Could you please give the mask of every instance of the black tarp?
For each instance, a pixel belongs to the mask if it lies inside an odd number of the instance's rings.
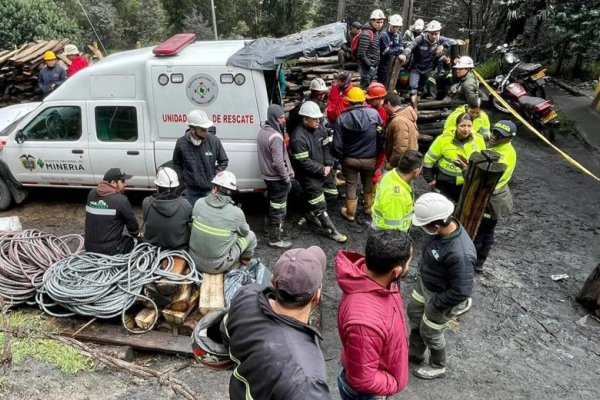
[[[261,70],[275,70],[277,66],[290,59],[301,57],[312,57],[329,54],[339,48],[346,40],[346,23],[337,22],[297,33],[280,38],[259,38],[249,43],[230,57],[226,63],[230,66]]]

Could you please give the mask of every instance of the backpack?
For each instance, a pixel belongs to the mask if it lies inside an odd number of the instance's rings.
[[[360,37],[362,33],[363,29],[360,29],[357,33],[352,39],[350,47],[352,59],[356,61],[357,57],[358,48]],[[369,33],[370,37],[370,42],[372,42],[374,38],[374,32],[370,29],[366,29]]]

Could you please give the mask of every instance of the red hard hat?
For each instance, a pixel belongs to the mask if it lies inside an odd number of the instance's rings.
[[[376,99],[386,97],[387,93],[385,86],[381,83],[378,82],[374,82],[369,85],[366,95],[366,100],[372,99]]]

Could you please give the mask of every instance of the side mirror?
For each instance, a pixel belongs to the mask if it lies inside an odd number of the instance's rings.
[[[20,130],[16,133],[15,137],[15,141],[19,144],[21,144],[25,142],[26,136],[24,135],[22,130]]]
[[[489,49],[494,45],[490,42],[488,42],[485,46],[486,49]]]

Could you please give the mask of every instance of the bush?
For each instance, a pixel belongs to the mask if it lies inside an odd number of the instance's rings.
[[[475,70],[485,79],[492,79],[496,77],[496,76],[500,74],[501,70],[499,62],[493,59],[491,59],[483,62],[476,66]]]

